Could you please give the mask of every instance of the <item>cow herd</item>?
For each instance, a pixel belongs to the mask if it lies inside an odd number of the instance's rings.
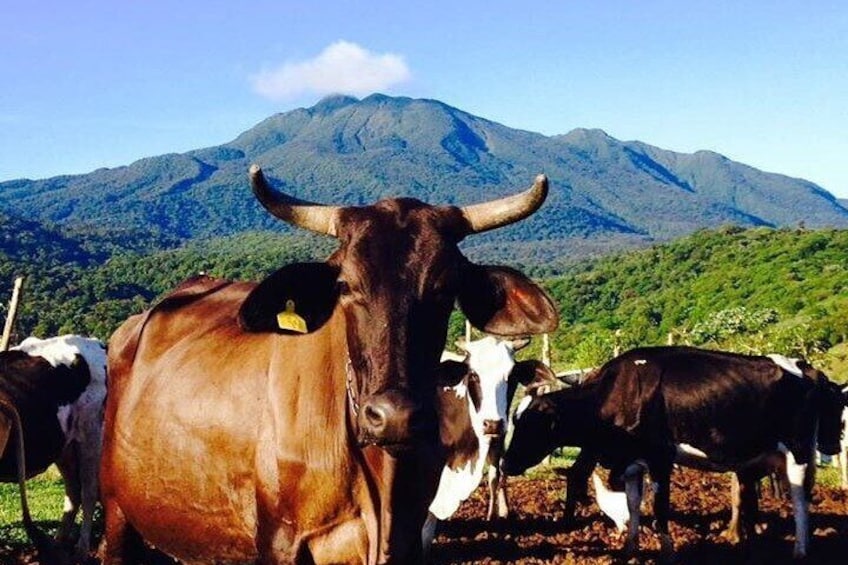
[[[572,515],[592,476],[600,507],[628,531],[626,555],[636,553],[645,477],[652,481],[656,526],[668,558],[674,552],[668,532],[669,479],[674,464],[734,473],[732,532],[740,539],[752,535],[757,513],[756,482],[767,473],[781,472],[788,481],[795,517],[795,557],[809,552],[808,501],[814,478],[816,451],[845,454],[842,434],[845,393],[804,360],[740,355],[682,347],[637,348],[613,359],[574,386],[564,386],[543,362],[515,360],[515,352],[529,340],[510,338],[552,332],[558,324],[557,307],[542,289],[514,268],[473,264],[458,249],[463,238],[522,220],[543,205],[549,186],[543,174],[519,194],[467,206],[432,206],[410,198],[387,199],[368,206],[328,206],[302,200],[274,190],[256,165],[249,175],[255,197],[275,218],[338,239],[338,248],[326,261],[285,265],[258,284],[197,276],[122,324],[105,344],[77,336],[27,340],[0,355],[0,481],[19,482],[25,527],[47,563],[61,555],[32,522],[26,503],[24,481],[55,462],[65,482],[66,502],[58,537],[70,540],[78,508],[84,514],[75,547],[78,557],[90,551],[94,503],[101,501],[106,527],[98,555],[104,564],[141,563],[152,549],[189,563],[417,563],[426,561],[439,521],[448,519],[487,475],[490,521],[509,516],[506,475],[522,473],[562,445],[582,448],[569,474],[566,508]],[[459,344],[462,355],[444,352],[450,313],[456,303],[473,326],[490,336]],[[511,421],[510,406],[520,384],[526,397]],[[593,472],[598,463],[610,470],[608,485]]]

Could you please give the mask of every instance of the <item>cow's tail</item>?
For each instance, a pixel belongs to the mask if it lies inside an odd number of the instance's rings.
[[[41,562],[47,565],[64,565],[70,562],[68,555],[59,548],[56,542],[37,527],[31,517],[26,494],[26,470],[23,428],[19,413],[13,405],[4,399],[0,398],[0,411],[8,417],[12,425],[16,446],[16,451],[18,482],[21,502],[23,526],[28,536],[34,545],[39,555]]]

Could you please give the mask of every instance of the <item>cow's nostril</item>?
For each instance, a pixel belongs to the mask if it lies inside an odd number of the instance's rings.
[[[489,435],[497,435],[501,434],[504,430],[504,424],[503,420],[490,420],[488,419],[483,421],[483,430],[484,434]]]
[[[359,417],[359,441],[363,444],[374,444],[382,446],[391,445],[409,444],[420,439],[420,414],[420,408],[409,399],[407,395],[397,391],[390,391],[369,397],[364,402]]]

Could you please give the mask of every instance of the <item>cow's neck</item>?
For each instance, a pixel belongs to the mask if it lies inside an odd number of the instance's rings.
[[[354,372],[347,344],[344,317],[338,309],[328,323],[327,334],[334,355],[331,363],[334,368],[333,382],[334,398],[342,398],[344,404],[331,403],[342,407],[345,414],[347,441],[356,464],[360,468],[367,496],[359,497],[355,504],[361,509],[360,515],[369,537],[368,564],[376,564],[408,558],[411,554],[420,554],[420,532],[427,514],[427,506],[434,495],[444,457],[438,445],[422,446],[393,456],[378,446],[359,446],[357,442],[357,416],[362,402],[359,376]],[[410,537],[410,531],[419,533]],[[431,491],[423,496],[421,491]]]

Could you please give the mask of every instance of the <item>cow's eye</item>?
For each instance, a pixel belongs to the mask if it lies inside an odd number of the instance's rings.
[[[337,288],[338,295],[350,295],[350,287],[346,281],[342,280],[338,280],[336,284]]]

